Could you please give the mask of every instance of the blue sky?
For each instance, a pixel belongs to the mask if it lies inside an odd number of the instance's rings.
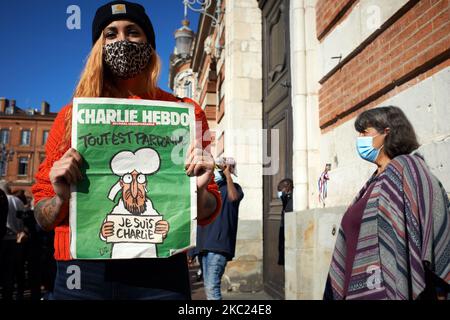
[[[16,104],[22,108],[40,108],[40,104],[44,100],[50,103],[52,112],[57,112],[65,105],[69,103],[85,61],[91,47],[91,25],[96,9],[109,1],[85,0],[21,0],[7,1],[1,0],[2,8],[0,12],[0,38],[2,42],[0,53],[0,96],[9,99],[16,99]],[[162,89],[169,91],[168,84],[169,58],[175,44],[173,33],[180,26],[185,11],[181,0],[133,0],[145,6],[155,30],[157,51],[161,58],[163,66],[159,84]],[[81,11],[81,21],[80,30],[68,30],[66,23],[71,14],[67,14],[67,8],[71,5],[77,5]],[[188,17],[191,22],[191,28],[196,31],[198,20],[198,14],[189,10]]]

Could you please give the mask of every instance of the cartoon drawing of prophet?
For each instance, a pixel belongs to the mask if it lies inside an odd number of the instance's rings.
[[[153,208],[152,200],[147,197],[147,176],[154,174],[160,169],[160,158],[158,153],[152,148],[141,148],[135,152],[127,151],[122,151],[116,154],[111,160],[110,165],[112,172],[116,175],[120,177],[118,181],[110,190],[108,197],[113,202],[118,192],[122,192],[118,203],[107,216],[102,225],[100,232],[100,237],[103,241],[107,241],[107,237],[114,236],[115,229],[119,226],[114,227],[114,221],[108,221],[108,216],[117,215],[146,216],[153,216],[160,219],[161,215]],[[119,243],[112,244],[111,258],[150,257],[157,257],[156,243]],[[163,240],[166,237],[169,230],[169,223],[162,219],[155,223],[154,233],[162,235]]]

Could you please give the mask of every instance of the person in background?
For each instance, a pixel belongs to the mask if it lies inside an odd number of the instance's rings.
[[[23,204],[25,209],[29,207],[28,199],[27,198],[23,189],[18,189],[13,192],[13,194],[14,196],[21,200]]]
[[[22,241],[19,243],[17,243],[15,264],[14,271],[14,277],[16,282],[17,290],[17,300],[23,300],[24,296],[26,277],[26,269],[29,279],[31,275],[36,276],[32,271],[30,275],[30,262],[28,258],[28,253],[30,252],[29,247],[32,236],[34,226],[30,222],[30,217],[33,221],[34,219],[32,212],[30,214],[28,200],[23,189],[16,189],[12,194],[22,202],[23,206],[23,210],[18,210],[16,213],[17,218],[21,220],[23,224],[26,235],[27,233],[26,241]],[[35,280],[34,276],[31,280]]]
[[[27,238],[24,226],[23,221],[17,217],[17,211],[24,211],[24,206],[21,200],[11,194],[10,184],[3,180],[0,184],[0,189],[4,191],[7,196],[8,204],[7,228],[6,233],[2,239],[2,243],[0,255],[2,264],[1,276],[2,284],[2,296],[4,300],[12,300],[14,288],[14,276],[18,258],[20,254],[19,247]],[[18,290],[18,294],[17,298],[20,299],[23,297],[23,287],[19,282]]]
[[[18,287],[19,288],[23,288],[25,283],[27,283],[31,292],[31,300],[41,300],[41,274],[40,261],[43,255],[42,246],[42,242],[40,236],[39,229],[35,220],[32,202],[30,198],[26,196],[24,190],[15,190],[14,195],[21,200],[24,205],[24,211],[18,211],[18,216],[23,222],[28,235],[27,241],[19,246],[19,253],[16,266],[16,276]]]
[[[188,260],[188,264],[190,268],[193,268],[198,266],[198,268],[196,272],[196,279],[197,281],[201,281],[203,279],[203,275],[201,258],[198,252],[197,247],[190,249],[187,254]]]
[[[239,206],[244,196],[241,186],[233,181],[232,175],[236,176],[236,161],[232,158],[220,158],[216,160],[216,168],[214,172],[215,180],[218,186],[222,199],[222,206],[220,215],[210,224],[206,226],[198,226],[197,231],[197,247],[193,250],[198,256],[202,269],[206,296],[208,300],[221,300],[221,280],[228,261],[232,260],[235,254],[236,238],[237,234],[238,222]]]
[[[387,299],[392,300],[406,300],[447,298],[449,294],[450,272],[450,216],[448,196],[442,185],[430,170],[421,155],[417,151],[419,146],[414,129],[401,109],[394,106],[387,106],[364,111],[357,118],[354,125],[359,136],[356,140],[357,152],[363,160],[373,163],[377,168],[353,201],[343,216],[334,251],[323,299],[344,300],[366,299],[371,300]]]
[[[1,239],[5,236],[7,228],[8,207],[8,199],[6,193],[2,190],[0,188],[0,250],[1,248]],[[1,266],[1,262],[0,260],[0,264]]]
[[[56,275],[56,262],[54,256],[54,231],[46,231],[41,228],[36,221],[36,233],[39,243],[40,251],[39,249],[40,254],[39,261],[38,260],[39,266],[38,265],[40,284],[39,293],[43,293],[42,300],[51,300],[54,287],[54,283]],[[34,213],[34,198],[30,203],[31,208]],[[32,300],[33,298],[33,292],[32,294]]]
[[[279,182],[277,187],[278,193],[278,198],[282,201],[282,205],[281,218],[279,232],[279,237],[278,252],[279,250],[278,259],[278,265],[284,265],[285,261],[285,243],[284,230],[285,212],[289,212],[293,210],[292,203],[293,180],[286,178]]]

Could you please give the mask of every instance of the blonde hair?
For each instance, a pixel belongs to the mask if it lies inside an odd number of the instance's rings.
[[[124,97],[114,83],[111,73],[104,67],[103,58],[103,51],[104,37],[102,33],[92,48],[80,77],[80,79],[76,87],[73,97],[103,97],[126,98],[129,96]],[[144,71],[146,75],[147,89],[146,94],[151,97],[155,97],[158,90],[157,83],[160,74],[161,66],[161,62],[159,57],[152,47],[152,53],[148,67]],[[70,145],[71,127],[72,113],[72,106],[70,106],[65,115],[65,130],[61,150]]]

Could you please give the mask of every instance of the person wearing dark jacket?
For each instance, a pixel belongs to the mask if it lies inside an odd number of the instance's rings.
[[[0,189],[0,239],[4,239],[3,238],[6,233],[7,226],[8,208],[8,199],[6,194],[4,191]]]
[[[232,174],[236,174],[236,164],[233,158],[221,158],[216,161],[215,180],[218,185],[222,200],[222,206],[220,215],[211,224],[204,226],[199,226],[197,230],[197,246],[194,252],[198,253],[202,268],[206,296],[208,300],[221,300],[221,279],[224,273],[227,262],[233,259],[235,254],[236,238],[237,234],[239,205],[244,196],[241,186],[233,181]]]
[[[292,198],[293,182],[290,178],[285,178],[279,182],[277,187],[278,191],[278,197],[282,202],[282,206],[281,219],[279,231],[279,242],[278,249],[279,253],[278,258],[278,265],[284,265],[285,261],[284,251],[285,251],[284,223],[285,219],[285,212],[289,212],[293,210],[292,203]]]
[[[21,247],[27,239],[27,234],[22,220],[17,215],[18,211],[23,211],[24,207],[22,202],[12,194],[11,190],[10,183],[6,181],[0,181],[0,189],[3,190],[6,195],[8,203],[8,212],[6,228],[6,232],[2,239],[0,255],[1,267],[0,276],[2,291],[2,300],[12,300],[14,291],[14,277],[17,272],[17,266],[20,262]],[[20,282],[20,277],[18,282],[16,299],[21,299],[23,295],[23,282]]]

